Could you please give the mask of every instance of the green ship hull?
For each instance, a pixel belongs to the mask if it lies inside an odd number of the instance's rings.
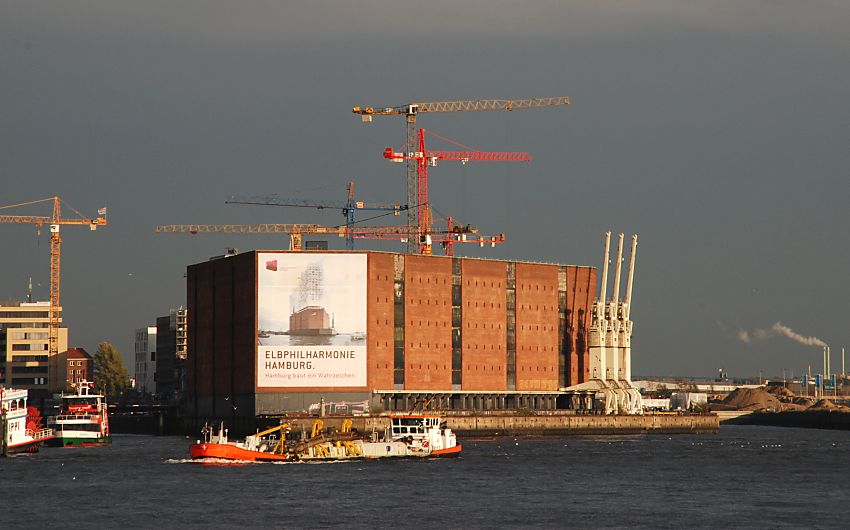
[[[67,437],[56,437],[48,441],[46,445],[53,447],[73,447],[96,446],[108,445],[112,443],[112,439],[111,436],[94,437],[79,437],[69,436]]]

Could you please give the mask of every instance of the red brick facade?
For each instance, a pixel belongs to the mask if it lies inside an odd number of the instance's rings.
[[[498,261],[472,260],[462,260],[462,312],[463,317],[462,336],[462,385],[463,389],[488,390],[504,390],[506,386],[507,369],[506,362],[506,263]]]
[[[433,256],[410,255],[405,257],[405,308],[405,365],[404,389],[413,390],[451,389],[451,315],[452,305],[451,294],[452,264],[450,259]]]
[[[595,268],[436,256],[406,255],[378,252],[358,252],[367,255],[366,387],[329,389],[333,391],[406,390],[437,391],[552,391],[587,380],[586,330],[596,282]],[[187,295],[189,315],[189,358],[187,364],[187,387],[191,396],[220,396],[272,392],[327,392],[329,388],[257,388],[257,251],[189,266],[187,274]],[[460,337],[453,357],[453,305],[458,303],[454,318],[460,318]],[[515,352],[509,353],[508,318],[515,315]],[[514,274],[514,289],[509,288],[508,271]],[[510,372],[515,379],[512,386],[508,381]],[[396,288],[404,296],[396,299]],[[395,322],[402,314],[404,322]]]
[[[66,375],[66,379],[69,386],[73,386],[81,382],[85,381],[89,382],[93,381],[93,358],[84,348],[69,348],[65,353]]]

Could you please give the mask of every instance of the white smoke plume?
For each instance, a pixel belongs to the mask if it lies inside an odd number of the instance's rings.
[[[805,336],[798,333],[789,327],[779,322],[775,322],[769,329],[756,329],[751,332],[747,330],[740,330],[738,333],[738,339],[747,344],[755,341],[759,341],[778,336],[783,336],[796,342],[808,346],[814,346],[823,347],[827,344],[822,340],[813,336]]]

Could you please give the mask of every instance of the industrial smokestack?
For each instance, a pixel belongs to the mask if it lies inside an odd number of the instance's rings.
[[[633,282],[636,248],[638,238],[637,234],[633,234],[629,269],[628,273],[627,286],[625,298],[626,310],[625,318],[628,319],[630,314],[630,304],[632,296]]]
[[[616,266],[615,281],[614,289],[613,294],[612,301],[619,302],[619,294],[621,275],[621,269],[623,249],[624,238],[624,234],[620,233],[618,236],[618,245]]]
[[[608,266],[610,250],[610,245],[611,231],[607,231],[605,234],[605,246],[603,266],[603,272],[600,301],[604,303],[606,301],[607,293],[608,270]],[[605,318],[604,315],[600,315],[600,318]]]

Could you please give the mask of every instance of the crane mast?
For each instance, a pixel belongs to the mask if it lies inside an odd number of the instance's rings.
[[[353,107],[352,112],[361,116],[362,122],[370,123],[373,116],[396,115],[404,115],[406,122],[406,146],[411,150],[416,144],[415,124],[419,113],[435,113],[502,110],[508,111],[533,108],[563,106],[570,105],[570,99],[566,97],[546,97],[544,98],[509,99],[484,99],[437,102],[418,102],[399,106],[377,107]],[[413,152],[408,152],[406,160],[406,174],[408,213],[408,235],[407,252],[412,253],[419,249],[417,210],[419,204],[417,176],[417,163]]]

